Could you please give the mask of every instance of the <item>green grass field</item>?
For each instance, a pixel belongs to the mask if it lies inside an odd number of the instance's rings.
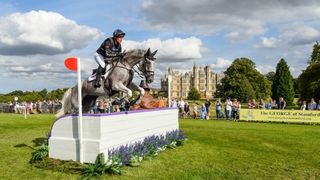
[[[184,146],[174,149],[170,149],[160,153],[157,157],[152,160],[145,160],[140,167],[128,167],[124,168],[124,172],[122,176],[115,175],[113,176],[107,175],[102,178],[115,179],[234,179],[320,179],[320,126],[294,125],[286,124],[253,123],[237,122],[188,120],[180,120],[180,127],[185,133],[189,140]],[[26,121],[21,115],[5,114],[0,114],[0,173],[0,179],[77,179],[79,175],[40,169],[30,166],[28,162],[31,156],[32,148],[38,146],[40,141],[46,136],[54,119],[54,115],[30,115]]]

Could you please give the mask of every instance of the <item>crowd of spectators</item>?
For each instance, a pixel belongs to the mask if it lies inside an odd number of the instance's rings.
[[[57,99],[58,100],[47,100],[32,102],[17,102],[0,103],[0,112],[19,113],[35,114],[40,113],[51,113],[56,114],[61,107],[61,101]],[[211,113],[210,111],[211,103],[209,99],[202,103],[195,102],[191,108],[190,104],[182,99],[178,101],[176,99],[172,99],[168,104],[173,108],[178,108],[180,117],[185,118],[199,118],[203,120],[208,120]],[[92,109],[91,113],[108,113],[124,111],[130,111],[131,106],[129,100],[124,98],[99,98],[96,103]],[[223,119],[230,120],[238,120],[240,115],[241,103],[236,99],[227,98],[223,105],[220,99],[217,99],[214,105],[213,109],[215,109],[215,115],[217,120]],[[280,97],[278,101],[270,99],[266,102],[261,98],[258,102],[254,99],[250,99],[248,102],[247,107],[249,109],[277,109],[282,110],[287,108],[287,104],[283,97]],[[318,103],[315,102],[314,98],[311,98],[310,102],[304,101],[299,101],[300,110],[320,110],[320,99]],[[166,107],[163,97],[159,96],[158,99],[158,108]]]
[[[5,103],[0,103],[0,112],[11,113],[19,113],[21,114],[25,112],[28,114],[51,113],[55,114],[62,108],[61,100],[56,99],[58,100],[45,100],[41,101],[39,100],[35,102],[17,102],[19,101],[12,102],[12,101]],[[129,111],[131,107],[130,104],[129,100],[125,98],[106,98],[102,97],[97,100],[95,104],[90,113],[94,114],[99,113],[108,113],[124,111]],[[166,106],[165,105],[163,97],[159,96],[158,99],[158,108],[162,108]]]
[[[307,101],[300,101],[300,109],[303,110],[320,110],[320,99],[318,103],[318,105],[315,101],[314,98],[311,98],[310,102],[308,104]]]
[[[96,114],[97,113],[110,113],[115,112],[130,111],[131,109],[130,101],[126,98],[121,98],[115,97],[117,98],[99,98],[96,102],[96,103],[91,112],[92,113]],[[162,96],[159,96],[157,100],[158,104],[157,108],[161,108],[165,107],[165,105],[164,100]]]
[[[248,102],[248,109],[277,109],[284,110],[287,106],[287,104],[283,97],[280,97],[278,101],[278,102],[275,100],[269,99],[269,101],[265,103],[263,99],[260,99],[259,103],[256,103],[255,99],[250,99]]]
[[[180,117],[185,118],[194,118],[194,119],[198,118],[204,120],[209,119],[210,113],[210,109],[211,103],[208,98],[203,104],[197,103],[199,102],[194,102],[193,106],[191,109],[189,103],[181,99],[178,101],[174,98],[170,103],[173,108],[178,108]],[[240,114],[241,104],[239,100],[235,98],[234,99],[228,98],[223,104],[220,99],[217,99],[214,105],[215,107],[215,118],[218,120],[224,119],[238,121]],[[272,109],[283,110],[287,108],[287,104],[283,97],[279,97],[278,101],[270,99],[266,102],[261,98],[258,102],[254,99],[249,99],[247,106],[248,109],[267,109],[265,110]],[[315,101],[313,97],[310,102],[304,101],[300,101],[301,110],[320,110],[320,99],[318,105]]]
[[[118,98],[99,98],[96,102],[91,112],[91,113],[95,114],[100,113],[109,113],[116,112],[129,111],[130,109],[130,102],[127,98],[123,98],[121,99],[117,97]]]
[[[0,112],[13,113],[19,113],[21,114],[25,112],[27,114],[47,113],[57,113],[58,109],[59,111],[61,107],[61,101],[57,99],[58,100],[45,100],[41,101],[39,100],[35,102],[19,102],[15,101],[15,102],[10,101],[6,103],[0,103]]]
[[[189,103],[181,99],[177,102],[174,98],[170,103],[171,104],[173,108],[179,108],[179,113],[180,117],[187,118],[195,118],[193,119],[199,118],[202,120],[208,120],[211,113],[210,106],[211,108],[211,103],[209,99],[206,99],[205,103],[200,104],[197,102],[194,103],[192,108],[192,112],[191,112]],[[235,120],[239,119],[239,113],[241,106],[240,102],[236,99],[232,99],[234,100],[232,102],[230,98],[228,98],[225,103],[224,108],[225,106],[225,110],[223,113],[223,104],[222,104],[220,99],[217,100],[215,104],[216,114],[216,119],[221,119],[225,118],[228,120],[234,119]]]

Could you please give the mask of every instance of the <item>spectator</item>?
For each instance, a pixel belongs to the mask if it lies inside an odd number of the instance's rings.
[[[188,102],[186,102],[184,108],[183,118],[189,118],[190,114],[190,108]]]
[[[312,98],[310,103],[308,105],[308,110],[316,110],[317,108],[317,104],[314,99],[315,98]]]
[[[249,100],[248,104],[248,108],[251,109],[255,109],[257,106],[255,99],[251,99],[253,100]]]
[[[121,105],[120,100],[117,96],[112,102],[112,110],[113,108],[112,112],[120,112],[120,103]]]
[[[112,99],[110,98],[106,101],[105,112],[107,113],[111,113],[112,111],[111,112],[112,108]]]
[[[93,108],[93,112],[94,114],[98,113],[98,106],[99,102],[97,101],[96,101]]]
[[[184,103],[183,99],[180,99],[179,103],[178,101],[179,114],[181,114],[182,115],[184,111],[185,101]]]
[[[232,117],[234,121],[235,119],[235,122],[238,118],[239,119],[240,104],[240,102],[235,98],[233,102],[232,103]]]
[[[304,111],[305,109],[306,111],[307,104],[306,106],[306,101],[303,101],[302,105],[301,105],[300,109]]]
[[[164,103],[163,98],[164,97],[160,96],[158,98],[158,108],[163,108],[164,107]]]
[[[130,111],[130,106],[131,108],[130,102],[126,97],[124,107],[125,111]]]
[[[206,111],[206,107],[204,103],[201,108],[201,119],[204,120],[206,119],[207,112]]]
[[[98,110],[100,113],[104,113],[105,111],[105,100],[104,99],[100,99],[98,102]]]
[[[198,104],[196,103],[194,104],[193,113],[193,117],[195,120],[198,116]]]
[[[220,99],[219,98],[216,102],[215,107],[216,105],[216,114],[217,120],[219,120],[221,116],[221,112],[222,106]]]
[[[209,119],[210,112],[210,108],[211,104],[209,99],[207,98],[205,102],[206,112],[207,112],[207,116]]]
[[[317,110],[320,110],[320,99],[318,102]]]
[[[277,109],[278,107],[277,102],[276,104],[276,100],[273,100],[272,107],[272,109]]]
[[[232,100],[231,102],[230,98],[227,98],[226,102],[225,103],[225,112],[227,120],[230,120],[231,119],[232,109]]]
[[[286,102],[285,102],[283,97],[280,97],[279,100],[278,105],[278,109],[284,110],[286,106]]]
[[[253,100],[249,99],[248,103],[247,107],[248,105],[248,109],[252,109],[253,104],[252,106],[252,101]]]
[[[271,99],[265,104],[265,108],[268,109],[272,109],[273,103],[272,99]]]
[[[265,104],[263,100],[264,99],[260,99],[259,105],[259,109],[265,109]]]
[[[116,112],[120,112],[120,106],[118,105],[114,105],[114,110],[112,111]]]
[[[174,98],[172,101],[172,108],[177,108],[177,102]]]

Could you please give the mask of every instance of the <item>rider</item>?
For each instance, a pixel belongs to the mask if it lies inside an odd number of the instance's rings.
[[[96,79],[94,83],[94,87],[96,87],[96,88],[101,86],[100,82],[100,78],[103,71],[108,70],[108,65],[112,60],[113,58],[118,57],[122,58],[124,55],[124,53],[122,53],[121,43],[125,35],[125,34],[122,30],[118,29],[116,29],[113,33],[113,37],[110,37],[103,41],[103,42],[100,46],[96,51],[96,53],[94,57],[99,66],[96,73]]]

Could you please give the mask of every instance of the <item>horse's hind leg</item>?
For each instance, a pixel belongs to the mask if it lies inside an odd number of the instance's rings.
[[[99,97],[97,96],[90,96],[88,95],[84,97],[82,101],[82,109],[84,113],[89,113],[93,107],[95,103],[97,98]]]

